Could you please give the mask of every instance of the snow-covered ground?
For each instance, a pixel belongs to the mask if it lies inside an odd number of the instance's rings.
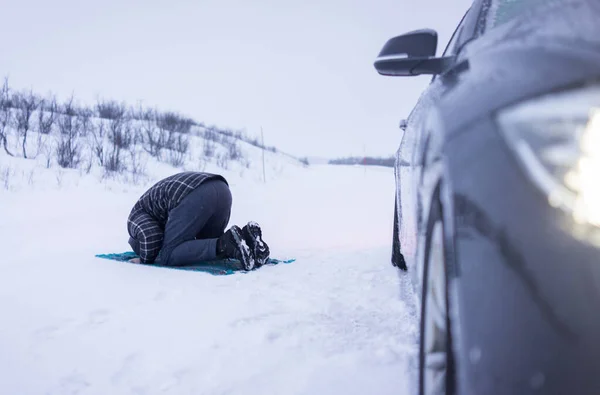
[[[294,264],[266,267],[251,273],[220,276],[94,259],[96,253],[129,251],[125,223],[130,208],[146,187],[175,169],[152,170],[152,177],[135,187],[115,180],[100,180],[97,176],[43,169],[25,160],[0,156],[0,169],[12,169],[10,191],[0,188],[0,239],[2,254],[0,261],[0,394],[88,395],[147,394],[401,394],[414,393],[417,322],[406,279],[389,264],[393,210],[393,178],[392,169],[333,166],[282,165],[274,176],[270,165],[267,184],[237,171],[226,172],[233,194],[232,223],[259,222],[274,257],[298,259]]]

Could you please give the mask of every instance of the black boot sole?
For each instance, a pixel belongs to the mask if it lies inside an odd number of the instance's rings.
[[[238,251],[239,257],[236,257],[242,265],[242,269],[246,271],[254,270],[255,266],[255,261],[251,253],[250,247],[247,244],[243,237],[242,231],[237,226],[235,230],[233,228],[231,233],[233,237]]]
[[[244,227],[243,232],[245,237],[249,242],[249,246],[257,266],[261,266],[268,262],[268,260],[270,253],[268,245],[262,240],[262,231],[260,227],[256,222],[250,222]]]

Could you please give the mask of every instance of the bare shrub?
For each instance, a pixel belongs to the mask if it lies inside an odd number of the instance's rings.
[[[180,167],[184,164],[187,151],[189,147],[189,140],[187,136],[180,134],[176,137],[174,137],[174,142],[171,147],[168,151],[168,161],[172,166],[176,167]]]
[[[115,101],[111,100],[98,100],[96,104],[96,113],[99,118],[104,119],[111,120],[122,119],[126,117],[127,111],[127,106],[123,103],[119,103]]]
[[[129,109],[129,115],[132,120],[136,120],[140,121],[144,120],[144,118],[149,110],[145,109],[142,105],[140,101],[137,106],[138,107],[131,106]]]
[[[227,170],[229,167],[229,163],[228,156],[225,154],[217,154],[216,159],[217,165],[222,168]]]
[[[108,139],[114,148],[123,149],[128,150],[133,142],[134,138],[132,126],[130,120],[126,119],[122,119],[120,120],[113,120],[109,123],[108,132]]]
[[[31,127],[31,118],[33,114],[37,109],[39,105],[39,100],[32,91],[25,93],[15,93],[12,100],[15,111],[15,125],[17,133],[21,140],[22,154],[24,158],[28,158],[27,151],[27,141]]]
[[[31,169],[29,173],[27,178],[28,180],[28,185],[33,186],[35,182],[35,169]]]
[[[14,176],[14,171],[9,167],[5,167],[7,168],[2,168],[0,171],[0,182],[1,182],[4,189],[9,190],[10,190],[11,186],[11,178],[13,174]]]
[[[160,114],[156,111],[156,127],[154,143],[160,152],[161,149],[166,150],[166,161],[174,167],[180,167],[184,164],[186,155],[189,148],[189,137],[187,134],[193,122],[174,113],[168,113]]]
[[[56,149],[57,163],[63,168],[77,168],[81,161],[81,152],[82,148],[79,140],[81,125],[79,118],[76,115],[74,104],[74,97],[72,96],[62,105],[62,113],[58,118],[58,123],[59,135]]]
[[[90,142],[91,148],[93,154],[96,158],[100,166],[104,167],[106,154],[105,149],[105,139],[107,127],[102,120],[96,125],[93,125],[90,131],[92,138]]]
[[[57,162],[61,167],[66,168],[77,168],[81,161],[81,147],[76,139],[72,138],[72,136],[62,134],[57,143],[56,154],[57,158]]]
[[[216,149],[214,141],[205,138],[204,140],[203,138],[203,151],[204,157],[209,158],[213,157],[215,153]]]
[[[40,153],[42,153],[44,158],[45,158],[45,166],[48,170],[51,166],[53,157],[56,151],[51,143],[51,141],[47,140],[44,144],[40,146]]]
[[[62,169],[59,169],[55,175],[58,187],[62,187],[63,183],[64,175],[64,173]]]
[[[133,184],[138,184],[145,175],[146,171],[146,163],[143,159],[142,154],[136,147],[137,146],[132,146],[132,148],[129,152],[129,158],[130,168],[129,168],[132,178]]]
[[[113,119],[109,121],[108,130],[108,138],[110,145],[108,155],[104,163],[104,167],[109,171],[119,173],[123,172],[126,168],[123,157],[123,151],[129,150],[133,142],[132,128],[130,119],[123,117],[125,118]]]
[[[12,123],[12,110],[11,112],[12,104],[10,90],[8,83],[8,78],[5,78],[2,86],[0,89],[0,140],[6,153],[10,156],[14,156],[8,146],[8,135],[11,123]]]
[[[182,116],[176,113],[172,112],[165,112],[167,113],[157,114],[156,118],[159,127],[173,133],[177,133],[188,134],[193,126],[194,122],[193,120]]]
[[[144,150],[154,157],[160,160],[162,152],[166,145],[166,133],[165,129],[158,127],[156,120],[156,115],[154,111],[150,110],[141,115],[142,118],[141,125],[142,143]]]
[[[76,104],[74,95],[72,94],[63,104],[58,106],[58,111],[60,114],[69,116],[73,117],[77,115],[78,115],[78,111],[79,109]]]
[[[87,137],[89,133],[93,132],[93,118],[95,114],[91,109],[87,108],[81,108],[78,113],[78,120],[80,124],[80,136]]]
[[[82,169],[85,173],[86,174],[90,174],[91,171],[93,166],[94,161],[94,157],[93,153],[89,153],[91,154],[88,157],[88,159],[84,168]]]
[[[56,116],[58,111],[58,106],[55,97],[48,99],[42,99],[39,104],[38,121],[38,127],[37,129],[38,133],[46,135],[51,134],[53,126],[56,120]]]
[[[228,149],[227,153],[228,155],[228,159],[232,160],[233,161],[237,161],[241,159],[243,155],[241,150],[236,140],[232,140],[234,141],[229,142],[227,147]]]
[[[219,142],[219,134],[216,129],[216,128],[211,126],[211,127],[206,128],[204,132],[204,139],[215,142]]]

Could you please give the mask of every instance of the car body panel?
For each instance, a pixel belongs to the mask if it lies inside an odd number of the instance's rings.
[[[500,139],[491,120],[484,120],[473,125],[445,147],[449,173],[464,175],[452,181],[455,251],[459,265],[459,275],[454,278],[458,291],[452,298],[462,313],[454,331],[461,334],[461,346],[457,350],[462,384],[468,385],[460,394],[529,393],[535,389],[547,394],[575,393],[580,394],[594,394],[600,392],[600,363],[597,359],[600,354],[600,257],[598,248],[574,238],[569,229],[570,217],[551,207],[544,196],[531,184]]]

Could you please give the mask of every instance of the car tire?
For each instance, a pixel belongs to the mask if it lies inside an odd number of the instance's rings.
[[[422,291],[419,356],[419,391],[421,395],[440,394],[449,395],[454,393],[454,367],[452,354],[448,297],[448,286],[445,253],[444,223],[441,204],[436,197],[431,207],[427,226]]]

